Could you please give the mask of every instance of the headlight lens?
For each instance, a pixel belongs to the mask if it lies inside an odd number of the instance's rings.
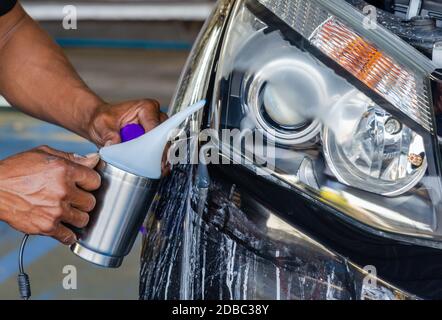
[[[355,91],[351,91],[337,102],[337,108],[342,108],[345,114],[341,117],[336,126],[323,126],[323,144],[325,157],[331,170],[340,182],[360,189],[379,194],[389,196],[401,195],[412,188],[421,180],[427,169],[426,155],[422,136],[405,126],[397,119],[375,104],[365,96]],[[365,111],[352,121],[343,117],[350,114],[352,110]]]
[[[320,123],[309,114],[309,108],[318,108],[326,104],[327,95],[326,85],[318,71],[296,60],[283,57],[268,61],[254,61],[263,65],[255,72],[246,73],[244,90],[245,104],[251,108],[251,112],[256,116],[257,127],[266,131],[277,130],[269,138],[273,139],[282,144],[295,145],[302,145],[315,138],[320,133]]]
[[[442,231],[438,227],[441,214],[441,180],[439,174],[439,153],[433,115],[429,77],[434,68],[429,60],[380,26],[374,30],[363,29],[364,16],[344,1],[332,0],[259,0],[238,2],[229,23],[217,70],[213,104],[216,112],[218,129],[260,130],[266,133],[266,139],[273,141],[277,146],[271,178],[283,180],[295,188],[335,207],[352,221],[373,231],[427,244],[442,240]]]

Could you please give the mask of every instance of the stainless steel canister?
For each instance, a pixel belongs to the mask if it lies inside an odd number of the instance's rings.
[[[117,268],[122,264],[124,258],[131,250],[147,213],[156,191],[158,180],[152,180],[137,176],[117,168],[102,160],[96,168],[102,179],[102,186],[95,194],[97,204],[95,208],[90,214],[90,221],[87,227],[77,231],[78,242],[71,246],[73,253],[90,262],[104,267]]]

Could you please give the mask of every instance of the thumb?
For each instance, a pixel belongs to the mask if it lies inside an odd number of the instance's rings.
[[[85,156],[82,156],[77,154],[73,154],[72,161],[83,166],[85,166],[92,169],[96,167],[100,160],[99,154],[97,153],[92,153]]]
[[[104,140],[104,142],[103,146],[109,146],[121,143],[121,138],[119,133],[115,132],[109,132],[106,136]]]

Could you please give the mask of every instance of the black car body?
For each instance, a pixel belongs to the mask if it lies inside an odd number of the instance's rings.
[[[439,19],[442,15],[439,1],[420,1],[416,16],[410,17],[414,1],[373,1],[369,3],[360,0],[308,1],[237,1],[221,0],[204,27],[185,68],[174,99],[172,113],[201,99],[208,99],[208,108],[182,127],[185,132],[205,129],[242,128],[244,117],[239,110],[251,109],[252,99],[243,101],[244,90],[252,91],[254,83],[246,73],[257,60],[262,68],[271,59],[287,62],[284,49],[299,56],[331,70],[331,76],[345,79],[347,85],[370,98],[384,116],[370,134],[397,135],[396,129],[412,128],[412,137],[423,136],[425,152],[405,153],[407,173],[396,180],[379,176],[378,183],[370,171],[366,182],[350,179],[345,166],[330,169],[337,161],[332,149],[326,150],[325,128],[321,127],[316,136],[297,145],[287,143],[284,139],[291,139],[303,129],[279,125],[270,113],[258,121],[278,127],[277,149],[292,150],[289,158],[278,159],[270,175],[262,175],[254,163],[220,164],[182,164],[175,167],[170,177],[164,178],[148,217],[142,255],[140,299],[355,299],[437,299],[442,297],[442,248],[438,232],[440,169],[438,110],[440,78],[437,68],[437,46],[442,37]],[[428,123],[425,114],[414,114],[413,104],[424,100],[429,110]],[[374,29],[358,20],[368,16],[373,9],[378,10]],[[334,47],[338,30],[346,47],[341,52]],[[243,68],[227,68],[237,58],[247,65]],[[421,76],[424,80],[423,90],[419,81],[406,89],[400,88]],[[226,149],[219,147],[219,158],[228,158]],[[400,157],[393,152],[387,156],[384,145],[383,159]],[[367,58],[358,72],[352,67]],[[376,119],[366,110],[362,117]],[[403,74],[391,76],[396,67]],[[260,101],[258,113],[267,107]],[[403,132],[401,145],[408,141]],[[321,38],[327,28],[333,31]],[[418,177],[410,187],[411,176]],[[354,31],[354,37],[348,40],[347,35]],[[380,165],[380,171],[392,167]],[[302,154],[301,160],[290,156]],[[403,93],[390,95],[396,89]],[[388,76],[387,81],[376,79]],[[256,91],[259,97],[264,88]],[[292,79],[299,80],[299,73]]]

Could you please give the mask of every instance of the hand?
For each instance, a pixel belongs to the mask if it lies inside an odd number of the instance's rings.
[[[120,131],[123,127],[129,124],[139,124],[148,132],[167,119],[167,115],[161,112],[159,103],[157,101],[146,99],[147,100],[131,101],[113,105],[105,104],[98,107],[92,117],[89,127],[89,134],[90,140],[100,147],[107,145],[117,144],[121,142]]]
[[[68,246],[76,241],[76,235],[61,223],[65,223],[80,228],[86,227],[89,220],[88,213],[94,208],[96,201],[93,195],[89,192],[98,189],[101,183],[100,175],[93,169],[99,161],[98,155],[92,155],[88,157],[84,157],[55,150],[44,146],[11,157],[0,162],[0,219],[6,222],[15,229],[25,233],[51,236]]]

